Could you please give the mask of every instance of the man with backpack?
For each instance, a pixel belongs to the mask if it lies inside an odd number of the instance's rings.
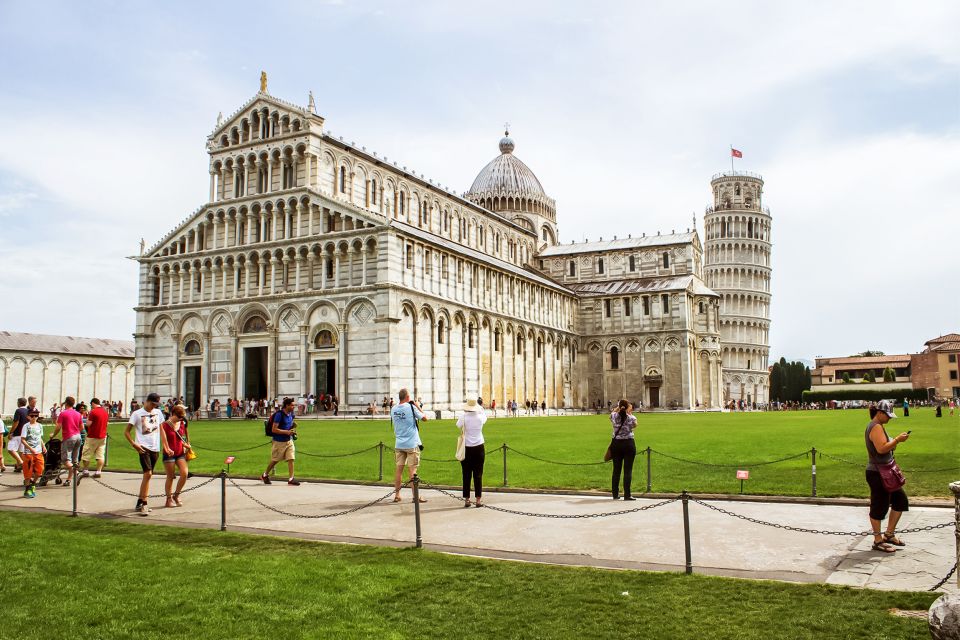
[[[299,486],[300,482],[296,480],[294,475],[296,427],[294,420],[294,399],[286,396],[283,400],[281,409],[272,414],[265,422],[265,434],[273,438],[270,463],[261,477],[264,484],[272,484],[269,475],[276,465],[281,461],[286,460],[289,472],[288,485]]]

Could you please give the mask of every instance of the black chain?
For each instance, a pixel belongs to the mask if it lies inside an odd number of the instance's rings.
[[[192,448],[208,451],[222,453],[236,453],[248,451],[266,446],[272,444],[272,439],[263,443],[250,447],[239,449],[225,450],[212,448],[201,446],[191,443]]]
[[[444,463],[459,463],[460,461],[456,459],[434,459],[421,456],[420,459],[422,461]],[[384,448],[391,451],[396,451],[396,449],[387,445],[384,445]]]
[[[669,499],[656,503],[634,508],[610,512],[587,514],[548,514],[513,510],[484,503],[482,507],[491,510],[516,515],[554,519],[577,519],[600,518],[621,515],[649,510],[678,501],[679,497]],[[465,499],[437,486],[421,482],[421,487],[434,490],[453,499],[463,502]]]
[[[312,515],[308,514],[300,514],[289,512],[270,506],[249,493],[240,485],[230,478],[230,483],[239,490],[242,494],[261,507],[273,512],[289,517],[301,519],[323,519],[341,516],[356,512],[366,508],[371,507],[383,501],[395,493],[393,489],[385,495],[370,502],[363,504],[338,512]],[[403,485],[407,486],[409,481]]]
[[[348,457],[358,455],[378,448],[380,445],[379,444],[354,452],[339,454],[322,454],[312,453],[296,449],[296,453],[311,457],[324,458],[337,458]]]
[[[927,590],[931,592],[939,590],[953,575],[957,569],[958,563],[955,562],[953,566],[942,580],[941,580],[935,585],[931,588]]]
[[[903,473],[936,473],[956,471],[960,470],[960,467],[950,467],[952,468],[929,469],[910,469],[912,470],[903,469]],[[862,462],[854,462],[823,452],[817,452],[833,460],[849,465],[864,468],[866,463]]]
[[[127,492],[112,486],[108,484],[101,479],[94,476],[88,476],[93,480],[102,486],[107,488],[116,493],[130,497],[139,498],[139,494]],[[196,490],[211,483],[219,478],[219,476],[214,476],[206,480],[189,488],[186,488],[179,493],[181,494]],[[147,496],[149,498],[162,498],[166,497],[166,494],[152,494]]]
[[[722,468],[731,468],[744,469],[774,464],[810,455],[808,450],[801,453],[785,457],[780,459],[750,464],[746,463],[738,464],[725,464],[709,463],[677,457],[660,451],[651,449],[650,451],[667,458],[686,463],[709,467]]]
[[[874,535],[872,531],[834,531],[805,528],[770,522],[738,514],[692,497],[689,500],[707,508],[729,516],[755,524],[796,532],[847,537],[857,537]],[[952,522],[942,524],[898,530],[900,534],[923,532],[954,526]]]
[[[509,450],[522,456],[545,463],[566,466],[590,466],[608,464],[603,461],[578,463],[574,462],[565,462],[549,460],[528,454],[508,446],[504,445]]]

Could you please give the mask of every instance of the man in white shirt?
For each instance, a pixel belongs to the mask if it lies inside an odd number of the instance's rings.
[[[135,508],[141,515],[145,516],[151,513],[147,503],[150,480],[160,452],[160,431],[161,425],[164,420],[163,414],[159,408],[160,396],[156,393],[151,393],[147,397],[143,407],[132,413],[125,431],[125,437],[131,445],[138,453],[143,474],[137,504]]]

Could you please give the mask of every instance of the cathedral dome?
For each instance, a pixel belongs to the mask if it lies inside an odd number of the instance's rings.
[[[515,147],[514,141],[509,137],[509,132],[505,130],[505,136],[500,140],[499,145],[501,155],[495,158],[484,167],[477,176],[468,193],[468,197],[475,196],[505,196],[546,198],[545,191],[536,176],[528,166],[512,154]]]

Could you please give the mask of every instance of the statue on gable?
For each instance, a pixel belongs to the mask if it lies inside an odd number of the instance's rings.
[[[217,113],[218,114],[216,122],[216,126],[219,128],[223,123],[223,116],[222,111]]]
[[[261,71],[260,82],[260,93],[267,93],[267,75],[265,71]]]

